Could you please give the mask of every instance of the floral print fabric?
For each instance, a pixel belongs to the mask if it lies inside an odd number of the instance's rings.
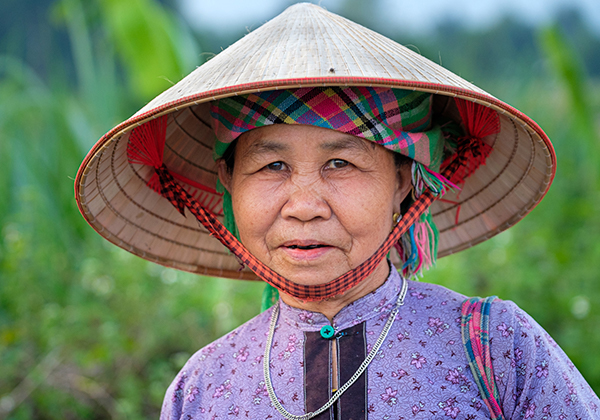
[[[405,301],[383,346],[367,370],[368,418],[377,419],[490,419],[490,413],[481,398],[464,353],[460,330],[460,306],[465,297],[440,286],[409,281],[409,288]],[[544,330],[512,302],[501,301],[493,303],[490,318],[490,339],[494,370],[500,394],[500,403],[506,419],[600,419],[600,401],[565,354]],[[273,407],[265,386],[262,361],[271,310],[267,310],[230,333],[207,346],[192,356],[167,391],[160,420],[189,419],[258,418],[283,419],[282,415]],[[270,371],[275,392],[282,405],[292,414],[304,414],[304,331],[319,331],[322,326],[331,324],[324,315],[291,307],[280,301],[280,312],[271,352]],[[398,295],[402,280],[396,271],[392,270],[387,282],[377,290],[347,306],[335,316],[332,324],[337,332],[365,322],[368,352],[378,338]]]

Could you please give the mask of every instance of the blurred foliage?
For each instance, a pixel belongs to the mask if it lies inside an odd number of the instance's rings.
[[[173,12],[152,1],[123,2],[66,0],[54,3],[49,13],[57,31],[66,30],[72,61],[62,69],[75,75],[72,81],[57,70],[61,62],[36,67],[49,70],[42,78],[27,62],[27,57],[0,54],[0,156],[4,157],[0,170],[0,303],[0,418],[22,419],[117,418],[157,418],[165,389],[192,352],[233,328],[258,311],[260,284],[207,279],[153,265],[104,242],[81,218],[73,198],[73,178],[83,157],[103,132],[135,111],[149,99],[171,85],[164,78],[176,81],[193,69],[198,58],[193,37],[175,19]],[[135,17],[142,7],[145,16],[133,26],[117,20]],[[168,63],[162,67],[155,64],[155,58]]]
[[[255,315],[260,305],[261,284],[198,277],[147,263],[100,239],[79,214],[73,196],[73,178],[82,159],[96,139],[201,63],[198,45],[211,45],[210,34],[193,35],[166,3],[153,0],[118,1],[114,0],[10,0],[0,6],[0,217],[0,419],[157,418],[165,389],[191,353]],[[532,29],[507,23],[476,34],[446,25],[430,39],[411,40],[430,58],[454,57],[442,63],[524,111],[545,128],[554,142],[558,157],[558,170],[554,184],[544,201],[516,227],[468,251],[440,260],[436,269],[428,272],[423,280],[442,284],[468,295],[495,295],[516,301],[554,336],[595,389],[600,392],[600,334],[592,333],[600,322],[598,268],[600,264],[600,224],[599,153],[600,73],[590,52],[600,42],[572,22],[535,33]]]

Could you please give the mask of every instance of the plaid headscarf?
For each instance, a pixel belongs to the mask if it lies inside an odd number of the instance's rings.
[[[440,165],[444,148],[444,137],[439,126],[432,123],[431,113],[432,94],[398,89],[365,87],[312,87],[278,91],[269,91],[225,98],[213,102],[211,106],[212,125],[217,139],[215,147],[215,158],[220,158],[231,142],[245,132],[258,127],[276,124],[303,124],[336,130],[372,141],[400,154],[407,156],[437,172]]]

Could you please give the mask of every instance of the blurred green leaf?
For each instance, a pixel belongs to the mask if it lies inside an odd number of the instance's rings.
[[[119,0],[101,0],[99,4],[103,15],[103,20],[106,25],[121,60],[128,73],[134,88],[141,98],[148,99],[168,88],[190,72],[196,63],[188,57],[195,57],[199,59],[199,52],[193,48],[194,44],[188,41],[189,35],[179,28],[173,16],[167,13],[156,3],[150,0],[131,0],[126,2]],[[184,55],[180,53],[182,45],[188,48]]]
[[[573,46],[568,43],[558,26],[554,25],[543,29],[540,33],[540,42],[555,72],[561,80],[567,95],[573,120],[570,126],[576,136],[574,140],[578,142],[578,148],[582,154],[588,155],[582,160],[580,171],[586,178],[581,180],[589,187],[597,186],[598,176],[598,162],[600,162],[600,137],[594,116],[592,104],[586,84],[587,78],[579,56],[575,54]]]

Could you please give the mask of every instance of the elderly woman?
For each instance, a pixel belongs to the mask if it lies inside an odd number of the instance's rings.
[[[410,280],[440,257],[466,248],[495,235],[518,221],[542,199],[553,177],[555,161],[552,146],[543,131],[526,116],[447,71],[386,38],[310,4],[298,4],[228,48],[103,137],[86,158],[78,175],[76,187],[81,211],[93,227],[108,240],[144,258],[187,271],[232,278],[263,279],[281,298],[268,310],[194,354],[167,390],[162,419],[191,419],[240,417],[301,419],[418,418],[504,419],[539,418],[599,418],[600,401],[555,342],[526,314],[510,302],[465,297],[441,287]]]

